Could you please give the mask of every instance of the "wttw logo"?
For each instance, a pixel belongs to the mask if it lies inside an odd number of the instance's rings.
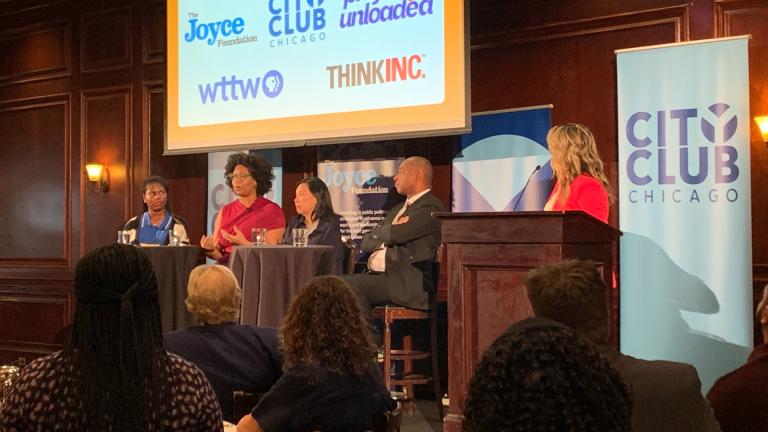
[[[264,95],[270,98],[276,98],[283,90],[284,82],[282,74],[276,70],[271,70],[262,77],[240,79],[236,75],[232,75],[228,78],[223,75],[218,82],[198,84],[198,88],[202,104],[215,103],[218,98],[221,102],[236,101],[242,99],[256,99],[260,88]]]

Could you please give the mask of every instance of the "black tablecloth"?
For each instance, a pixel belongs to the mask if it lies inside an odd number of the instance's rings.
[[[334,252],[332,247],[311,245],[304,247],[296,247],[284,245],[268,246],[243,246],[235,248],[230,258],[230,268],[235,275],[242,289],[241,323],[272,327],[279,327],[291,301],[300,288],[315,276],[330,274],[333,266]]]
[[[194,324],[192,316],[187,312],[185,307],[186,289],[190,271],[197,265],[203,263],[203,258],[200,247],[195,246],[160,246],[156,247],[141,247],[148,255],[156,275],[158,283],[161,317],[163,333],[185,328]]]

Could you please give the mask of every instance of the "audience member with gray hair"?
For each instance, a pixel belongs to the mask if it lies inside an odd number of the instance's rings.
[[[281,359],[279,355],[276,329],[237,324],[240,307],[241,290],[234,275],[228,268],[220,265],[201,265],[192,270],[189,278],[186,303],[188,309],[194,316],[200,325],[166,334],[164,338],[165,345],[168,350],[192,362],[204,372],[217,396],[225,420],[234,421],[233,414],[233,391],[240,390],[255,393],[265,393],[281,376]]]

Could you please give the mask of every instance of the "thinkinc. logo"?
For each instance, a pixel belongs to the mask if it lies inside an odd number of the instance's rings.
[[[738,130],[738,119],[727,103],[715,103],[702,110],[691,108],[664,110],[653,113],[641,111],[631,114],[625,125],[626,139],[632,148],[627,158],[625,167],[627,178],[632,185],[628,192],[629,201],[636,204],[717,202],[723,199],[734,203],[739,197],[737,189],[727,186],[739,180],[740,171],[737,162],[739,158],[738,148],[729,144]],[[713,178],[715,187],[702,188],[698,186]],[[679,164],[672,163],[676,158]]]

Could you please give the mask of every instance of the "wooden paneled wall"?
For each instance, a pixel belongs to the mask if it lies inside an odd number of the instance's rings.
[[[76,260],[88,250],[113,241],[116,230],[127,218],[141,210],[139,185],[144,176],[156,173],[169,179],[173,209],[188,219],[193,239],[202,235],[205,225],[207,160],[205,155],[163,156],[165,98],[165,2],[160,0],[0,0],[0,216],[0,363],[22,356],[29,358],[58,348],[57,332],[71,321],[73,306],[71,283]],[[763,23],[768,19],[768,0],[628,0],[609,2],[602,0],[471,0],[471,108],[475,112],[553,103],[553,122],[580,121],[593,127],[614,188],[617,182],[615,49],[750,33],[750,89],[752,114],[768,114],[768,30]],[[456,147],[456,138],[438,137],[371,144],[346,144],[322,149],[340,158],[424,155],[435,163],[435,193],[450,205],[450,162]],[[753,241],[756,285],[768,281],[768,230],[759,222],[768,209],[768,150],[752,124]],[[286,214],[292,215],[293,185],[316,165],[318,149],[284,149],[284,198]],[[112,177],[109,193],[93,193],[84,177],[83,164],[92,160],[106,164]],[[617,225],[616,208],[612,209],[611,223]]]

